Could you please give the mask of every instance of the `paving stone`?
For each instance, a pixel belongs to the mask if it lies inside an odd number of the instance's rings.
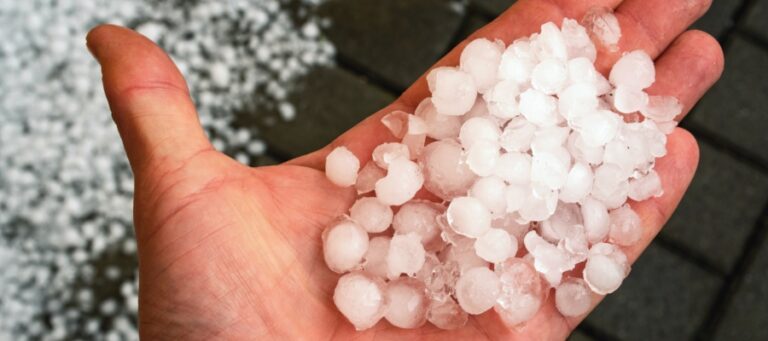
[[[582,332],[577,329],[569,336],[567,340],[570,341],[596,341],[595,339]]]
[[[488,14],[495,16],[500,14],[516,2],[515,0],[472,0],[477,6],[483,10]]]
[[[662,231],[663,235],[694,250],[705,257],[711,262],[727,272],[741,253],[744,243],[763,207],[768,200],[768,176],[764,175],[704,142],[700,143],[701,155],[698,170],[688,191],[675,213]]]
[[[341,58],[346,59],[350,62],[402,89],[406,88],[440,58],[447,49],[462,20],[463,12],[457,10],[456,2],[445,0],[351,0],[332,0],[322,5],[320,12],[332,19],[332,24],[325,32],[327,36],[335,45]]]
[[[462,40],[466,39],[470,35],[482,27],[486,25],[489,21],[484,17],[475,13],[471,13],[463,25],[457,35],[457,43]]]
[[[768,96],[763,95],[768,93],[768,80],[763,71],[768,69],[768,49],[759,47],[737,37],[727,51],[725,71],[722,78],[699,104],[696,111],[690,119],[694,124],[702,126],[760,157],[768,162],[768,134],[765,129],[768,125]]]
[[[768,329],[765,324],[768,320],[768,275],[768,240],[764,240],[763,244],[754,262],[750,267],[729,306],[726,310],[724,319],[717,330],[715,340],[768,340]]]
[[[270,149],[279,155],[288,158],[299,156],[322,147],[366,117],[392,102],[395,98],[390,94],[369,84],[362,79],[346,71],[336,68],[316,68],[298,82],[295,92],[291,96],[290,101],[296,105],[297,115],[293,121],[278,121],[270,125],[254,118],[263,115],[239,115],[237,124],[258,128],[261,136],[267,143]]]
[[[768,17],[768,0],[756,0],[747,14],[746,23],[746,27],[751,30],[760,35],[764,38],[768,39]]]
[[[632,272],[618,291],[608,296],[587,319],[590,324],[603,332],[617,337],[622,340],[685,340],[690,338],[706,316],[716,292],[721,287],[721,280],[708,273],[656,244],[652,244],[634,266]]]
[[[714,0],[708,12],[693,25],[692,28],[702,30],[712,35],[717,38],[720,38],[728,28],[734,25],[734,21],[733,20],[736,12],[740,5],[741,1],[735,0]]]

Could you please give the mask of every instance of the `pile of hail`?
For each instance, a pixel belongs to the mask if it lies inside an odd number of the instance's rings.
[[[615,292],[629,272],[629,262],[622,249],[639,241],[643,233],[640,218],[627,203],[628,199],[639,201],[663,194],[660,177],[654,170],[655,159],[666,155],[666,135],[672,131],[683,106],[672,96],[649,96],[644,90],[655,82],[654,61],[643,51],[627,52],[615,63],[607,79],[595,69],[596,50],[594,34],[574,20],[566,19],[560,28],[554,23],[543,24],[540,32],[507,45],[481,38],[468,43],[461,54],[459,67],[437,67],[426,75],[431,97],[422,101],[412,114],[400,111],[390,112],[380,120],[400,142],[379,144],[372,152],[372,160],[361,168],[359,159],[345,147],[335,148],[326,159],[326,177],[338,186],[354,186],[360,196],[346,215],[335,220],[322,234],[326,266],[341,275],[332,298],[338,309],[359,330],[370,328],[383,318],[399,328],[417,328],[427,321],[442,329],[457,329],[466,323],[469,315],[481,314],[493,308],[509,326],[520,326],[535,315],[553,288],[555,305],[563,316],[586,315],[597,296]]]

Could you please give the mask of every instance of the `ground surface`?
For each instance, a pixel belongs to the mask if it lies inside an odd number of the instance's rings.
[[[701,164],[690,190],[676,214],[647,252],[637,263],[622,289],[606,299],[573,336],[572,340],[683,340],[688,339],[749,340],[768,339],[768,290],[765,284],[768,280],[768,148],[764,147],[768,141],[768,20],[768,0],[715,0],[711,12],[695,26],[716,36],[725,47],[727,64],[723,78],[682,124],[696,135],[701,145]],[[506,0],[472,0],[463,12],[444,0],[329,0],[321,10],[335,22],[325,33],[336,44],[338,68],[316,70],[303,81],[294,97],[298,110],[297,120],[260,130],[269,145],[272,162],[279,162],[323,146],[338,134],[389,102],[455,43],[493,18],[514,1]]]

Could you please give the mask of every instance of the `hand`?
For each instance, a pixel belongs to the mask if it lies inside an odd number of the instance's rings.
[[[327,269],[323,261],[320,234],[328,222],[346,211],[356,197],[352,189],[339,189],[327,181],[322,170],[325,156],[334,146],[345,145],[365,164],[375,146],[393,138],[379,121],[383,115],[397,109],[411,112],[428,93],[423,76],[395,102],[354,127],[325,148],[278,166],[249,168],[214,150],[201,128],[183,78],[168,57],[153,43],[128,29],[101,25],[88,34],[88,45],[102,67],[105,90],[136,179],[134,218],[139,250],[140,290],[139,329],[145,339],[364,339],[501,339],[548,340],[565,339],[582,318],[563,318],[554,307],[551,296],[534,319],[521,330],[508,329],[492,311],[473,317],[463,329],[446,332],[429,325],[417,330],[400,330],[384,322],[360,334],[336,311],[331,298],[338,275]],[[546,21],[562,22],[563,16],[580,19],[592,5],[614,8],[623,30],[618,52],[600,51],[597,64],[604,73],[626,50],[643,49],[656,59],[657,82],[648,92],[679,97],[686,113],[722,73],[723,57],[718,43],[706,33],[684,30],[707,10],[711,0],[522,0],[471,37],[499,38],[507,43],[536,31]],[[679,128],[669,138],[667,155],[656,163],[664,188],[664,196],[632,205],[643,221],[645,231],[640,243],[624,250],[633,262],[654,237],[678,204],[694,173],[699,153],[693,136]],[[463,43],[436,64],[456,65]]]

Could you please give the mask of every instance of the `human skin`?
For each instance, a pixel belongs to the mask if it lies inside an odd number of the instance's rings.
[[[139,331],[146,340],[246,339],[313,340],[335,339],[376,340],[486,339],[499,340],[563,340],[584,317],[565,318],[555,310],[552,294],[525,328],[506,327],[493,310],[470,318],[466,327],[448,332],[429,325],[413,330],[398,329],[383,321],[367,331],[357,332],[333,306],[332,293],[339,275],[328,270],[323,261],[320,235],[325,225],[348,209],[355,199],[354,189],[334,187],[323,174],[324,157],[336,146],[346,146],[365,164],[374,146],[394,139],[379,119],[393,110],[411,111],[429,93],[423,75],[400,98],[337,138],[329,146],[277,166],[252,168],[241,164],[214,149],[203,132],[183,78],[168,56],[152,42],[128,29],[103,24],[90,31],[86,43],[102,67],[105,92],[135,176],[134,222],[138,247],[140,281],[139,302]],[[599,47],[598,68],[604,74],[623,52],[642,48],[655,59],[658,80],[647,92],[675,96],[684,104],[684,116],[719,77],[723,69],[723,54],[717,41],[703,31],[685,31],[710,5],[711,0],[522,0],[450,52],[435,65],[456,65],[462,47],[473,38],[501,39],[506,43],[538,31],[541,24],[550,21],[560,23],[564,17],[581,18],[593,6],[613,8],[623,30],[618,52]],[[631,205],[642,218],[644,230],[642,240],[632,247],[622,248],[633,262],[657,234],[676,207],[693,176],[699,158],[695,138],[679,127],[668,137],[668,154],[655,164],[664,186],[664,195]],[[594,295],[595,306],[602,297]]]

